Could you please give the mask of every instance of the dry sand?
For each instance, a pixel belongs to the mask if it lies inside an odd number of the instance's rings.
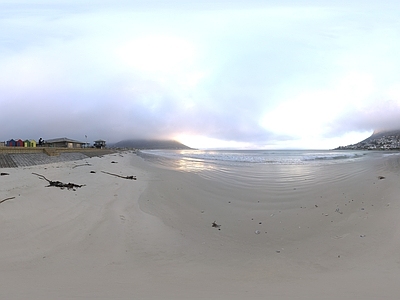
[[[340,165],[318,170],[317,177],[281,185],[270,178],[271,193],[265,196],[265,201],[257,201],[257,191],[210,180],[195,174],[157,168],[132,153],[122,153],[78,161],[20,168],[0,169],[10,175],[0,177],[0,200],[15,197],[0,204],[0,299],[400,299],[400,279],[400,169],[397,156],[357,163],[352,170],[343,170]],[[45,187],[48,183],[32,173],[43,174],[47,179],[86,185],[75,190]],[[138,180],[127,180],[100,172],[105,171],[125,176],[136,175]],[[221,228],[211,227],[214,220]]]

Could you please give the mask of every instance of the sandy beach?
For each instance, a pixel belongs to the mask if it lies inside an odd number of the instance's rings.
[[[2,168],[1,172],[10,174],[0,177],[0,200],[9,199],[0,203],[0,299],[7,299],[398,299],[400,292],[400,227],[399,223],[400,203],[400,163],[397,155],[354,163],[347,169],[340,164],[318,168],[304,175],[292,174],[299,180],[280,182],[273,176],[266,182],[268,194],[260,194],[259,189],[232,182],[221,182],[189,172],[160,168],[131,152],[113,154],[74,161],[16,168]],[[32,173],[40,174],[51,180],[84,186],[70,190],[47,186],[47,181]],[[104,173],[102,171],[123,176],[136,176],[137,180],[130,180]]]

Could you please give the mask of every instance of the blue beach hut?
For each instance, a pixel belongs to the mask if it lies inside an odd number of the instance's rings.
[[[16,145],[16,141],[13,139],[9,139],[11,140],[7,141],[7,146],[10,147],[15,147]]]

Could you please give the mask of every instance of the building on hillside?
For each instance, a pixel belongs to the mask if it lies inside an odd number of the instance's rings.
[[[98,141],[94,141],[94,147],[97,148],[102,149],[106,147],[106,141],[102,140],[96,140]]]
[[[55,139],[46,140],[43,142],[43,146],[46,147],[53,147],[72,148],[83,148],[83,147],[85,143],[83,142],[78,141],[66,138],[57,138]]]

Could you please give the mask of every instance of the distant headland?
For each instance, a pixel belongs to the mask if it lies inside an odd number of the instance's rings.
[[[375,130],[371,136],[366,139],[355,144],[344,146],[340,146],[334,150],[400,150],[400,129],[397,130]]]

